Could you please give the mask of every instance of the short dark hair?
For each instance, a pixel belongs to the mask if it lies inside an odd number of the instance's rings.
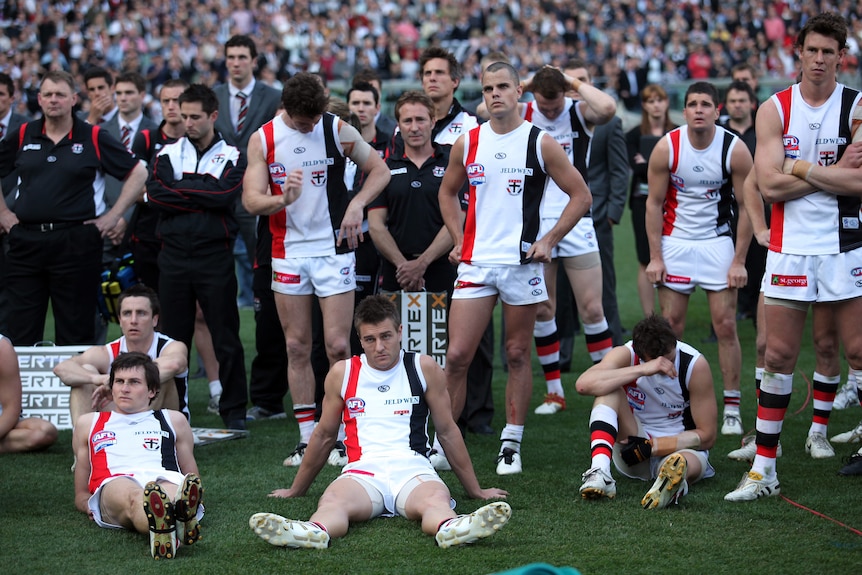
[[[368,92],[372,93],[375,104],[379,104],[379,98],[380,96],[378,91],[373,85],[368,82],[362,81],[354,82],[350,89],[348,90],[346,95],[346,99],[349,104],[351,94],[353,91]]]
[[[178,98],[179,104],[194,102],[200,102],[203,111],[207,114],[210,115],[218,110],[219,105],[217,97],[214,91],[209,87],[203,84],[191,84]]]
[[[809,33],[816,33],[833,39],[837,41],[839,50],[845,49],[847,45],[848,28],[846,19],[840,15],[834,12],[825,12],[816,15],[807,20],[797,36],[795,47],[802,48],[805,40]]]
[[[432,59],[443,59],[447,61],[449,65],[449,73],[452,80],[455,81],[462,79],[462,73],[460,64],[452,52],[438,46],[432,46],[427,48],[420,54],[419,65],[420,77],[424,72],[424,66]]]
[[[396,121],[400,120],[400,112],[403,105],[410,103],[420,104],[426,107],[429,111],[432,124],[435,120],[435,107],[433,102],[429,96],[423,92],[415,90],[411,90],[403,93],[398,99],[394,108],[394,114]]]
[[[90,80],[96,78],[104,78],[109,87],[113,85],[113,77],[110,71],[104,68],[98,66],[94,66],[87,69],[83,76],[85,87]]]
[[[367,83],[377,82],[382,85],[382,80],[377,72],[370,68],[363,68],[354,74],[351,82],[355,85],[361,82],[369,82]]]
[[[231,47],[245,47],[249,48],[250,56],[252,60],[255,60],[257,56],[257,52],[255,43],[253,39],[246,35],[235,35],[226,41],[225,46],[225,54],[226,56],[227,49]]]
[[[676,347],[677,339],[667,319],[654,313],[635,324],[632,330],[632,347],[638,357],[648,361],[667,354]]]
[[[348,123],[358,131],[362,130],[358,116],[350,111],[349,107],[346,101],[340,98],[330,96],[327,108],[327,111],[337,116],[343,121]]]
[[[0,84],[4,85],[7,87],[10,97],[14,96],[15,90],[15,86],[14,82],[10,76],[6,73],[0,72]]]
[[[748,62],[741,62],[734,65],[731,69],[731,78],[736,72],[749,71],[752,75],[752,77],[756,79],[758,76],[758,72],[754,65]]]
[[[115,84],[121,82],[133,84],[139,93],[146,91],[146,81],[142,75],[136,72],[123,72],[115,79]]]
[[[187,81],[181,78],[170,78],[161,85],[159,89],[159,99],[161,96],[161,90],[168,88],[181,88],[184,92],[188,87],[189,85]]]
[[[45,73],[40,83],[40,90],[43,83],[47,80],[49,80],[55,83],[66,83],[71,89],[73,96],[77,92],[74,79],[72,75],[62,70],[52,70]]]
[[[720,101],[718,91],[712,83],[703,81],[699,81],[691,84],[685,92],[684,101],[683,100],[685,106],[688,101],[688,97],[692,94],[704,94],[709,96],[712,100],[715,106],[717,107]]]
[[[397,328],[401,322],[399,312],[393,300],[386,296],[378,294],[364,298],[357,307],[354,316],[354,326],[358,333],[360,326],[368,324],[375,325],[382,323],[387,319],[391,319]]]
[[[282,105],[289,116],[296,116],[306,118],[313,118],[322,114],[327,110],[328,102],[324,87],[319,77],[314,74],[306,72],[299,72],[285,82],[282,92]]]
[[[547,99],[553,99],[558,97],[566,92],[569,86],[562,72],[556,68],[544,67],[533,76],[531,83],[533,93],[538,94]]]
[[[513,81],[516,86],[520,84],[520,79],[517,70],[509,63],[499,61],[491,64],[486,68],[482,74],[483,78],[486,73],[493,73],[502,70],[508,71]]]
[[[752,103],[756,102],[756,97],[753,89],[747,82],[739,80],[735,80],[728,87],[727,92],[725,96],[725,103],[729,94],[731,90],[740,91],[747,93]]]
[[[144,371],[145,379],[148,389],[156,392],[154,397],[150,400],[151,402],[159,395],[161,384],[158,367],[146,353],[132,351],[119,354],[111,365],[109,377],[109,389],[113,386],[116,372],[122,370],[134,369],[138,367],[142,367]]]
[[[152,315],[156,316],[160,314],[160,304],[157,293],[151,288],[143,284],[134,284],[120,293],[117,299],[117,307],[118,311],[122,309],[122,302],[129,297],[140,297],[147,298],[150,302]]]

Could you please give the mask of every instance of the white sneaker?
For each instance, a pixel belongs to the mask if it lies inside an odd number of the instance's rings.
[[[219,405],[221,394],[217,394],[210,397],[207,408],[208,412],[215,415],[219,415]]]
[[[520,453],[510,448],[506,447],[501,450],[497,457],[497,462],[496,473],[499,475],[510,475],[517,474],[522,472],[522,463]]]
[[[443,523],[436,534],[435,538],[439,547],[444,548],[471,543],[494,534],[502,528],[510,519],[512,511],[510,505],[504,502],[495,502],[484,506],[470,514],[457,516]]]
[[[780,494],[780,485],[776,475],[772,480],[767,480],[759,473],[752,471],[748,471],[743,477],[741,481],[735,490],[725,495],[724,499],[727,501],[739,502],[740,501],[752,501],[762,497],[766,497],[775,496]]]
[[[436,471],[446,471],[451,470],[451,466],[446,458],[445,454],[441,453],[436,450],[432,449],[429,456],[429,460]]]
[[[723,418],[723,422],[721,430],[721,435],[742,435],[744,432],[741,421],[740,414],[737,412],[725,412]]]
[[[327,460],[328,464],[332,466],[343,467],[348,464],[348,458],[346,452],[346,447],[342,441],[337,441],[330,453]]]
[[[834,436],[830,439],[834,443],[857,443],[862,442],[862,420],[853,430],[851,430]]]
[[[672,503],[678,502],[679,498],[687,493],[688,487],[686,478],[687,468],[687,461],[681,453],[673,453],[661,466],[657,477],[651,488],[642,499],[641,503],[644,509],[658,509],[666,507]]]
[[[811,455],[812,458],[817,459],[822,459],[834,457],[835,453],[833,448],[827,439],[825,435],[817,433],[808,436],[805,443],[805,452]]]
[[[582,474],[582,484],[578,490],[583,499],[599,499],[606,498],[611,499],[615,497],[616,493],[615,481],[610,475],[600,468],[596,467],[588,470]]]
[[[566,409],[566,403],[565,398],[555,393],[548,393],[545,397],[543,403],[538,406],[534,411],[535,414],[546,415],[556,414],[558,412]]]
[[[856,383],[852,380],[848,379],[835,396],[833,403],[833,410],[840,410],[849,408],[859,404],[859,402]]]
[[[756,450],[755,435],[748,435],[742,439],[743,446],[728,453],[727,457],[734,460],[752,462],[756,454]],[[780,441],[777,447],[776,457],[782,457],[782,447]]]
[[[300,442],[297,445],[294,451],[289,454],[287,458],[283,461],[283,465],[287,467],[299,467],[302,461],[307,445],[308,444]]]
[[[329,534],[315,523],[304,521],[293,521],[276,514],[268,513],[258,513],[251,516],[248,524],[254,532],[265,541],[272,545],[293,548],[309,548],[324,549],[329,546],[330,538]]]

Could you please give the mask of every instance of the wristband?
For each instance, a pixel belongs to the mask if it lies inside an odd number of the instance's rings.
[[[803,160],[797,160],[793,165],[791,169],[791,173],[795,176],[806,181],[807,181],[813,168],[813,163]]]

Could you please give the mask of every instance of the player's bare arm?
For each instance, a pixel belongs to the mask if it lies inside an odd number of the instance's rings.
[[[250,137],[247,152],[247,166],[243,180],[242,204],[250,214],[268,216],[283,210],[286,206],[291,204],[300,196],[302,189],[302,170],[293,170],[288,176],[282,190],[283,194],[272,195],[270,188],[270,177],[269,168],[265,160],[260,133],[256,132]]]
[[[769,202],[789,201],[807,195],[814,191],[814,187],[803,179],[783,173],[783,168],[785,157],[783,125],[776,107],[772,100],[768,100],[758,110],[756,121],[757,147],[755,152],[754,163],[758,185],[763,196]]]
[[[745,262],[748,250],[752,237],[752,226],[745,208],[745,198],[744,191],[745,181],[748,175],[752,170],[753,160],[747,147],[740,140],[733,150],[731,157],[731,176],[735,195],[739,209],[739,214],[734,256],[728,274],[728,288],[742,288],[748,283],[748,274],[745,266]]]
[[[676,377],[676,370],[673,362],[663,356],[638,365],[631,365],[631,352],[625,346],[618,346],[611,350],[599,363],[592,366],[579,377],[576,382],[576,389],[579,394],[597,397],[607,395],[633,382],[640,377],[662,373],[670,377]]]
[[[464,487],[468,496],[477,499],[504,498],[508,493],[502,489],[492,488],[482,489],[479,484],[460,431],[452,416],[450,398],[447,390],[445,375],[437,363],[429,356],[422,355],[420,359],[420,365],[427,384],[425,396],[434,424],[436,433],[446,454],[452,469]]]
[[[306,451],[291,487],[287,489],[276,489],[269,494],[270,497],[285,498],[299,497],[305,495],[307,491],[325,464],[329,454],[335,444],[344,406],[344,401],[341,395],[341,384],[343,380],[348,360],[342,360],[333,365],[325,380],[325,394],[323,400],[321,419],[316,426],[309,441]]]
[[[561,145],[550,136],[545,133],[541,142],[542,155],[544,159],[546,171],[563,192],[569,196],[569,201],[561,213],[555,225],[543,237],[536,241],[527,253],[527,257],[531,257],[534,261],[546,263],[551,261],[551,251],[589,210],[592,204],[592,198],[589,189],[580,173],[569,160]]]
[[[646,269],[647,279],[654,283],[663,283],[666,278],[666,268],[663,260],[662,245],[662,231],[663,207],[670,179],[669,158],[669,145],[666,138],[662,138],[656,145],[650,157],[648,169],[648,196],[646,202],[645,226],[649,245],[650,261]]]
[[[467,176],[466,170],[462,160],[464,151],[464,136],[460,136],[456,141],[450,153],[449,163],[442,180],[438,195],[441,213],[445,226],[449,233],[453,246],[449,258],[450,262],[456,264],[460,262],[463,239],[463,219],[461,205],[458,194]]]

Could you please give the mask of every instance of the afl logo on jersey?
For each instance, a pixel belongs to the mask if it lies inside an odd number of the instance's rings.
[[[366,404],[362,398],[354,397],[346,399],[345,403],[349,412],[351,416],[356,416],[364,413],[365,408]]]
[[[286,181],[286,170],[283,164],[277,162],[269,165],[269,169],[270,177],[273,183],[280,186],[284,185]]]
[[[349,275],[351,272],[351,268],[349,267],[344,267],[339,270],[340,275]]]
[[[787,134],[783,136],[783,143],[785,151],[785,157],[796,158],[800,155],[799,146],[799,139],[795,136]]]
[[[109,431],[101,431],[94,434],[91,439],[94,453],[98,453],[103,450],[116,444],[117,441],[115,432]]]
[[[629,404],[633,409],[637,411],[641,411],[644,409],[645,401],[645,394],[640,390],[633,386],[631,387],[626,387],[626,393],[628,400]]]
[[[862,267],[858,267],[853,269],[852,269],[850,273],[852,277],[858,277],[862,276]]]
[[[685,183],[683,178],[676,174],[671,173],[670,176],[670,181],[672,185],[676,188],[680,190],[684,189]]]
[[[466,170],[470,186],[475,186],[483,184],[486,182],[485,169],[483,165],[478,163],[472,163],[468,165]]]
[[[533,277],[528,282],[530,286],[534,286],[538,285],[542,283],[542,279],[539,277]]]

